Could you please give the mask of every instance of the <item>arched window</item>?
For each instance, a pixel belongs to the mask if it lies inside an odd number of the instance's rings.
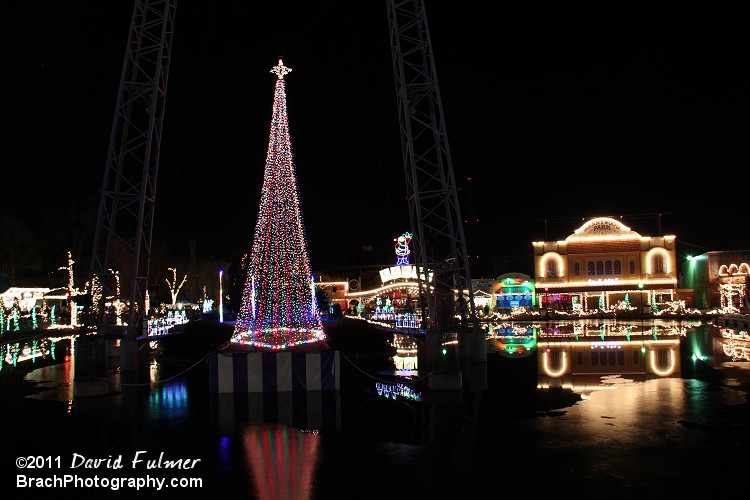
[[[580,276],[580,265],[579,263],[575,263],[574,266],[574,274],[576,277]]]
[[[558,275],[558,270],[557,261],[553,259],[548,259],[546,265],[546,277],[557,277]]]
[[[607,260],[605,263],[605,274],[610,275],[612,274],[612,261]]]
[[[630,260],[629,263],[629,273],[632,275],[636,273],[635,268],[635,262],[634,260]]]
[[[614,274],[618,275],[622,274],[621,266],[621,262],[619,260],[615,260],[617,261],[614,261]]]
[[[594,276],[595,274],[594,262],[593,261],[589,261],[587,264],[587,271],[589,276]]]
[[[653,257],[652,266],[652,273],[655,274],[664,273],[664,260],[662,255],[656,255]]]
[[[604,266],[603,261],[597,261],[596,266],[596,274],[599,275],[603,275],[604,273]]]

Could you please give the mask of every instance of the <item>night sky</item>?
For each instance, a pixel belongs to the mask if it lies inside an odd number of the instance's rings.
[[[426,9],[455,174],[465,217],[479,220],[466,229],[468,250],[490,261],[493,256],[530,255],[532,240],[565,238],[590,216],[614,215],[643,235],[669,234],[700,251],[750,248],[747,177],[748,99],[748,31],[738,11],[647,9],[514,7],[427,1]],[[257,2],[183,0],[178,4],[159,169],[154,242],[184,253],[193,239],[198,253],[234,261],[251,248],[268,140],[275,78],[269,71],[281,59],[294,71],[285,78],[290,127],[313,269],[344,267],[364,244],[392,259],[393,238],[410,229],[385,1]],[[7,55],[0,80],[2,88],[3,193],[0,206],[39,226],[52,213],[97,206],[133,3],[86,0],[74,3],[44,0],[3,2],[2,28]]]

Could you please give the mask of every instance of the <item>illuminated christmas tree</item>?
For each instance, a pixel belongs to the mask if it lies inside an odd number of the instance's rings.
[[[325,338],[317,306],[304,225],[300,205],[296,171],[293,159],[286,104],[284,76],[291,71],[281,60],[270,72],[277,76],[269,141],[261,195],[260,207],[254,235],[251,255],[247,261],[247,276],[232,341],[273,349],[281,349],[303,343],[315,342]]]

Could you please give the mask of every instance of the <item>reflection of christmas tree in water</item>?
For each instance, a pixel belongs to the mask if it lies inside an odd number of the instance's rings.
[[[313,281],[305,232],[300,206],[296,173],[293,159],[286,106],[284,76],[292,70],[280,63],[270,71],[278,76],[276,83],[271,128],[260,205],[251,254],[247,264],[247,277],[232,342],[253,344],[259,347],[278,349],[325,339],[315,299]]]

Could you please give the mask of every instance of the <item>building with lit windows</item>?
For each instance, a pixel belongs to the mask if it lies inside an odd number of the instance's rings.
[[[672,235],[656,236],[643,236],[615,219],[607,217],[597,217],[586,221],[568,237],[561,241],[533,242],[535,283],[538,302],[543,309],[568,312],[615,311],[643,311],[675,300],[678,290],[678,275],[676,265],[676,237]]]
[[[474,299],[474,304],[479,317],[481,318],[489,314],[490,312],[495,310],[495,298],[494,291],[496,280],[491,278],[480,278],[471,280]]]
[[[342,281],[319,282],[315,285],[318,291],[323,293],[331,307],[348,316],[365,317],[372,320],[391,322],[398,328],[419,328],[421,324],[420,288],[416,267],[409,264],[410,246],[412,234],[407,232],[393,239],[397,265],[380,268],[379,273],[381,284],[363,291],[361,278]],[[423,280],[432,281],[431,272],[427,276],[422,275]]]
[[[693,289],[693,295],[695,299],[695,307],[702,309],[718,309],[730,313],[748,313],[748,282],[750,278],[750,250],[741,250],[737,251],[711,251],[695,256],[689,256],[683,265],[682,282],[685,287]]]
[[[508,311],[518,307],[529,309],[533,309],[536,303],[535,286],[534,280],[530,276],[520,273],[507,273],[497,277],[492,290],[495,297],[496,309],[503,311]]]

